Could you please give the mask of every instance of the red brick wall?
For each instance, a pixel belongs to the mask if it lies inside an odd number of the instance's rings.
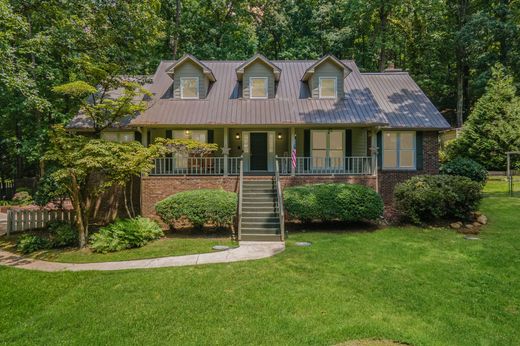
[[[430,174],[437,174],[439,170],[439,149],[438,132],[434,131],[423,132],[423,169],[418,171],[379,170],[379,191],[383,198],[386,204],[392,203],[393,196],[393,192],[395,185],[406,180],[415,175]]]

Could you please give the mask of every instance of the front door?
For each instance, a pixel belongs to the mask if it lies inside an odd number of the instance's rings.
[[[255,171],[266,171],[268,168],[268,158],[267,137],[267,133],[250,133],[250,170]]]

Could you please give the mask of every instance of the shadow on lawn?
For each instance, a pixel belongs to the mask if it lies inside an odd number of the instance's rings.
[[[286,222],[286,230],[292,233],[318,232],[331,233],[357,233],[374,232],[383,229],[384,227],[374,223],[362,222],[358,222],[354,223],[348,222],[332,221],[334,222],[309,222],[305,223],[299,222]]]

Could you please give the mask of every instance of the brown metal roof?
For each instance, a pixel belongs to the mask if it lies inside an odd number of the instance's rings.
[[[384,73],[363,73],[362,77],[367,86],[371,91],[374,98],[384,113],[388,121],[388,126],[392,128],[414,128],[445,129],[450,128],[449,124],[432,103],[407,72],[388,72]]]
[[[277,86],[276,97],[271,99],[242,99],[235,69],[245,61],[202,61],[214,74],[216,82],[212,83],[207,98],[198,100],[172,99],[172,87],[173,81],[166,72],[175,61],[161,61],[152,81],[147,87],[154,95],[148,109],[131,121],[130,126],[160,126],[177,125],[188,126],[221,125],[225,126],[242,125],[347,125],[361,126],[367,125],[415,128],[444,129],[450,126],[407,73],[361,74],[353,61],[342,61],[351,71],[344,80],[345,98],[337,100],[310,98],[310,91],[306,82],[300,81],[306,70],[314,64],[317,60],[271,62],[281,69],[281,76]],[[88,125],[85,119],[75,119],[69,124],[69,128],[84,128]]]

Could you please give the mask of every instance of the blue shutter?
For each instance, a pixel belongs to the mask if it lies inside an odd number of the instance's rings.
[[[377,159],[379,169],[382,169],[382,156],[383,152],[382,141],[382,133],[380,130],[377,134],[377,146],[378,150]]]
[[[345,133],[345,140],[346,156],[348,157],[352,156],[352,131],[351,129],[347,129]]]
[[[207,142],[210,144],[214,143],[214,130],[208,130],[208,135]]]
[[[417,130],[416,135],[416,169],[419,170],[423,170],[424,165],[423,163],[424,159],[423,150],[423,132]]]

